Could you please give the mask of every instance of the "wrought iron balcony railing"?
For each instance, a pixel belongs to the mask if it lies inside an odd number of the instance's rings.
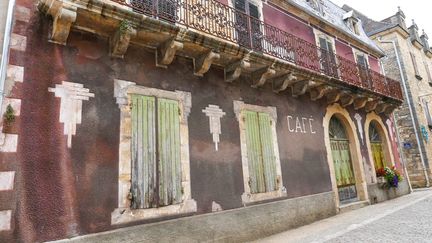
[[[310,70],[330,76],[345,83],[395,99],[399,100],[403,99],[401,88],[398,82],[382,75],[366,67],[361,66],[343,57],[323,49],[311,43],[275,27],[248,15],[241,11],[214,0],[109,0],[131,8],[134,11],[153,18],[194,29],[239,45],[246,48],[284,60]]]

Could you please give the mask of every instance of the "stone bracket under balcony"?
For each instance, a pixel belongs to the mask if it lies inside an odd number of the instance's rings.
[[[275,57],[263,51],[258,51],[240,46],[236,43],[228,40],[232,34],[230,28],[225,26],[227,32],[220,36],[197,29],[196,25],[192,26],[187,26],[184,21],[193,21],[195,12],[188,13],[191,18],[182,20],[179,24],[169,20],[162,20],[133,11],[130,6],[109,0],[92,0],[92,4],[88,5],[88,0],[39,0],[39,10],[53,17],[53,23],[51,41],[61,44],[66,44],[70,29],[88,32],[110,38],[110,46],[108,51],[112,56],[121,58],[126,55],[129,45],[138,45],[146,50],[155,52],[155,65],[167,69],[177,55],[192,59],[195,75],[202,77],[213,66],[218,66],[224,70],[224,77],[226,82],[233,82],[242,77],[250,82],[252,87],[259,88],[270,84],[276,95],[290,92],[292,96],[297,97],[309,93],[311,100],[327,99],[328,104],[337,102],[346,107],[353,105],[355,109],[388,113],[401,104],[401,99],[393,97],[394,90],[386,91],[385,86],[385,77],[379,74],[373,74],[369,82],[373,82],[372,88],[363,88],[358,72],[351,72],[358,76],[346,76],[349,72],[343,73],[340,69],[343,78],[337,78],[338,75],[327,75],[312,66],[301,66],[292,61]],[[343,68],[357,68],[356,63],[343,63]],[[318,48],[299,41],[305,48]],[[213,0],[207,0],[216,7],[221,5]],[[225,6],[220,11],[236,11]],[[209,16],[195,16],[202,20]],[[187,7],[181,11],[189,11]]]

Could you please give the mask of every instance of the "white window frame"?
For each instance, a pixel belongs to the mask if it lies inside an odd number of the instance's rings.
[[[118,192],[118,203],[117,208],[111,213],[111,224],[120,224],[145,219],[188,213],[196,212],[197,208],[196,201],[192,199],[191,194],[190,171],[189,144],[189,136],[187,119],[191,109],[191,95],[189,92],[177,91],[169,91],[141,86],[136,85],[136,83],[122,80],[114,79],[114,96],[120,109],[120,132],[119,155]],[[137,209],[131,209],[131,203],[129,195],[131,186],[131,172],[132,167],[131,150],[132,131],[131,110],[131,94],[136,94],[148,96],[154,96],[160,98],[164,98],[178,101],[181,115],[180,124],[180,149],[181,153],[180,158],[182,174],[181,183],[183,188],[182,203],[157,208]]]
[[[233,101],[235,115],[239,123],[240,136],[241,148],[242,166],[243,174],[244,190],[246,191],[242,194],[242,201],[244,205],[254,202],[266,200],[283,197],[287,195],[285,187],[283,185],[283,180],[282,176],[278,144],[276,129],[277,115],[276,107],[266,107],[246,104],[242,101]],[[276,167],[277,185],[278,190],[269,192],[261,193],[252,193],[249,185],[249,181],[250,175],[248,166],[249,164],[248,159],[245,122],[243,121],[242,112],[245,110],[265,113],[269,114],[272,123],[271,127]]]

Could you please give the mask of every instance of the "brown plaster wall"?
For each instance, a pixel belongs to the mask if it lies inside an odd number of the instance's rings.
[[[29,242],[51,240],[113,229],[110,223],[112,210],[117,207],[118,169],[118,153],[120,117],[119,109],[113,96],[114,78],[135,82],[139,85],[167,90],[180,90],[192,93],[192,108],[189,118],[190,161],[192,198],[197,201],[198,213],[210,213],[213,200],[225,210],[242,207],[241,195],[244,191],[240,147],[239,127],[233,109],[233,100],[241,100],[249,104],[276,107],[278,113],[277,128],[283,183],[287,190],[287,198],[291,198],[332,191],[322,125],[327,105],[325,99],[313,103],[307,95],[294,99],[289,91],[278,94],[272,93],[270,84],[258,89],[251,88],[248,79],[242,77],[233,83],[224,83],[222,69],[213,66],[203,78],[193,76],[192,60],[179,57],[166,69],[155,68],[153,51],[131,45],[123,60],[108,57],[108,40],[95,35],[72,32],[66,47],[50,43],[47,38],[51,21],[36,12],[27,26],[15,25],[20,34],[27,36],[27,52],[11,52],[11,64],[25,66],[24,84],[15,85],[16,92],[22,99],[19,133],[17,178],[21,183],[18,194],[14,239]],[[63,81],[81,83],[96,96],[83,102],[82,123],[77,126],[77,134],[73,136],[71,149],[67,148],[63,127],[59,120],[60,100],[47,90]],[[208,126],[208,119],[201,111],[210,104],[218,105],[227,114],[221,119],[222,131],[218,153],[215,149]],[[287,115],[303,118],[313,119],[312,125],[315,133],[289,132]],[[161,219],[137,222],[133,224],[153,222]]]

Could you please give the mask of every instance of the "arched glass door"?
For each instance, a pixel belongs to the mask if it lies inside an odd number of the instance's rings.
[[[376,123],[372,121],[369,127],[369,137],[371,146],[371,150],[374,162],[375,168],[376,170],[385,166],[384,160],[382,140],[377,128]]]
[[[344,127],[341,121],[338,118],[334,117],[330,120],[329,130],[329,134],[332,154],[335,171],[335,174],[338,190],[340,202],[345,202],[350,200],[357,199],[357,194],[355,184],[355,178],[352,163],[350,151],[349,140]]]

